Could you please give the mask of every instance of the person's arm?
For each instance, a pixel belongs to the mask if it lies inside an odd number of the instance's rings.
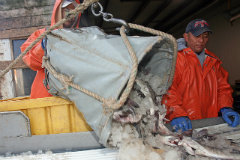
[[[218,97],[218,112],[221,108],[228,107],[232,108],[233,102],[232,93],[233,91],[229,83],[228,82],[228,73],[219,63],[219,67],[216,70],[217,79],[218,91],[217,89]]]
[[[184,69],[182,69],[186,67],[184,61],[184,57],[183,57],[180,55],[178,55],[176,64],[174,78],[172,84],[167,93],[163,98],[163,99],[162,103],[166,105],[167,109],[167,114],[166,118],[170,120],[172,122],[170,123],[173,128],[173,131],[178,132],[183,132],[189,130],[193,129],[192,128],[191,120],[188,118],[187,114],[182,107],[182,95],[181,90],[179,87],[179,85],[181,82]]]
[[[166,105],[167,111],[167,118],[170,120],[179,117],[187,116],[187,114],[182,108],[182,93],[180,93],[179,86],[180,83],[182,79],[182,75],[184,64],[184,57],[178,55],[176,64],[174,78],[171,86],[168,91],[166,95],[164,95],[162,103]]]
[[[28,53],[22,58],[24,62],[28,66],[33,70],[37,71],[42,69],[42,58],[44,54],[44,50],[42,48],[41,44],[41,40],[31,49],[30,49]],[[34,41],[46,30],[44,29],[40,29],[31,34],[31,35],[24,43],[21,47],[20,46],[22,52]]]
[[[228,72],[224,70],[222,66],[220,64],[219,67],[217,71],[217,75],[218,91],[218,108],[221,113],[222,117],[226,123],[228,123],[230,126],[235,127],[239,125],[239,123],[240,117],[238,113],[232,109],[233,100],[232,95],[232,89],[229,83],[228,82]]]

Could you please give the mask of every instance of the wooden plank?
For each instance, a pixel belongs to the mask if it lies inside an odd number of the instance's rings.
[[[13,69],[19,69],[24,68],[28,68],[28,67],[21,59],[18,63],[13,66]],[[0,70],[4,70],[9,64],[13,62],[14,61],[0,61]]]
[[[51,20],[51,16],[49,15],[40,15],[36,16],[29,16],[17,17],[4,19],[0,19],[0,22],[1,26],[0,31],[3,31],[11,29],[26,28],[27,28],[35,26],[44,26],[49,25]]]
[[[1,78],[0,87],[1,85],[0,89],[1,95],[3,99],[11,98],[15,96],[14,78],[12,73],[11,71],[7,73]],[[13,56],[12,55],[11,44],[11,40],[9,39],[0,39],[0,51],[1,55],[0,57],[0,61],[11,61]]]
[[[6,39],[4,38],[8,39],[15,38],[23,37],[27,37],[32,34],[32,33],[38,29],[48,27],[46,26],[39,26],[37,27],[21,28],[16,29],[12,29],[0,31],[0,39]]]
[[[35,16],[40,15],[46,14],[44,15],[49,15],[49,17],[51,17],[52,9],[53,9],[53,5],[48,5],[50,6],[39,6],[32,8],[22,8],[7,10],[0,10],[0,19],[8,19],[16,17]]]
[[[2,11],[7,10],[9,10],[21,8],[25,8],[29,9],[37,7],[41,7],[49,5],[53,5],[55,1],[56,0],[29,0],[25,1],[21,0],[1,0],[0,10]]]

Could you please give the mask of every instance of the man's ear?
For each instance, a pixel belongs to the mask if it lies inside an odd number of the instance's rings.
[[[184,33],[183,36],[186,42],[188,42],[188,33]]]

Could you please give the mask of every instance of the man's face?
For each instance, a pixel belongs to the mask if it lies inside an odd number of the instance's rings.
[[[192,49],[195,53],[198,53],[203,52],[201,51],[205,48],[209,38],[209,32],[205,32],[198,36],[197,37],[195,36],[190,32],[188,33],[184,33],[184,37],[186,42],[187,42],[187,46]]]
[[[75,9],[74,5],[73,4],[69,4],[69,5],[63,8],[62,7],[62,11],[63,19],[65,16],[66,15],[72,10]],[[70,20],[65,22],[63,25],[64,28],[71,28],[75,21],[75,17],[74,17]]]

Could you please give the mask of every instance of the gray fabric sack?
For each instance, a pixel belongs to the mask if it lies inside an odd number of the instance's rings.
[[[100,95],[105,98],[111,98],[118,99],[120,96],[128,81],[132,66],[132,62],[128,51],[120,35],[108,35],[104,33],[97,27],[88,27],[75,30],[60,29],[52,31],[51,34],[47,35],[47,56],[49,59],[51,64],[57,72],[72,77],[72,81],[82,87]],[[112,112],[105,112],[101,102],[72,87],[65,88],[60,82],[49,73],[47,77],[49,93],[66,98],[74,102],[77,107],[84,115],[87,122],[95,132],[99,138],[100,143],[106,146],[111,130]],[[134,36],[128,36],[128,38],[135,51],[138,58],[138,62],[142,64],[146,68],[151,68],[151,72],[166,78],[166,91],[169,86],[168,82],[170,81],[169,76],[172,69],[173,59],[173,45],[169,43],[167,39],[163,39],[159,36],[144,37]]]

